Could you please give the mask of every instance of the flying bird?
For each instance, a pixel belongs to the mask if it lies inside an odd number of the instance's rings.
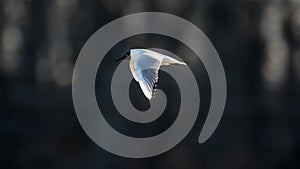
[[[149,101],[150,100],[152,99],[155,93],[155,91],[157,87],[158,75],[158,71],[160,67],[161,66],[165,66],[175,64],[186,65],[185,63],[163,54],[147,49],[130,49],[125,52],[120,58],[116,59],[116,61],[129,60],[129,66],[134,79],[139,83],[140,88],[141,88],[143,93]]]

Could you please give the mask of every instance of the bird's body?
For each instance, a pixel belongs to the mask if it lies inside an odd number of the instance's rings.
[[[150,100],[151,100],[154,95],[158,79],[158,71],[160,67],[160,66],[167,65],[177,64],[186,65],[185,63],[163,54],[153,51],[146,49],[132,49],[123,54],[126,55],[117,60],[122,60],[129,56],[130,56],[129,66],[134,79],[138,82],[145,96]]]

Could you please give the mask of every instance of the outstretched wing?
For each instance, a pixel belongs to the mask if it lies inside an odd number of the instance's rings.
[[[138,81],[141,88],[144,94],[150,101],[152,97],[153,97],[158,79],[158,71],[162,62],[162,58],[158,58],[154,56],[153,55],[153,54],[146,51],[144,51],[140,53],[140,54],[136,59],[134,65],[137,81]]]
[[[158,80],[158,69],[146,69],[144,70],[143,70],[138,73],[137,74],[137,78],[140,86],[145,96],[150,100],[154,95],[156,89],[156,85]]]

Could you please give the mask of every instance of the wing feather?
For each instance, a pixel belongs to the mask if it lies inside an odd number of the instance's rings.
[[[154,95],[156,88],[156,84],[158,80],[158,70],[154,69],[147,69],[140,71],[137,75],[138,81],[141,88],[145,96],[150,100]]]
[[[138,81],[141,88],[145,96],[150,100],[154,95],[158,78],[158,71],[161,65],[162,61],[163,58],[153,56],[153,53],[149,52],[148,53],[146,49],[145,51],[141,52],[135,59],[134,66],[134,71],[137,82]]]

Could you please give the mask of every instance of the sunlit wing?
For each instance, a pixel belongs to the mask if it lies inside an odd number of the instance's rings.
[[[137,80],[144,94],[150,101],[152,97],[153,97],[158,79],[158,71],[160,67],[162,60],[163,59],[153,57],[152,53],[150,53],[144,52],[135,62],[134,66]]]
[[[147,69],[143,70],[138,73],[137,74],[138,81],[141,88],[145,96],[146,96],[150,101],[153,96],[156,88],[156,84],[158,80],[158,69]]]

